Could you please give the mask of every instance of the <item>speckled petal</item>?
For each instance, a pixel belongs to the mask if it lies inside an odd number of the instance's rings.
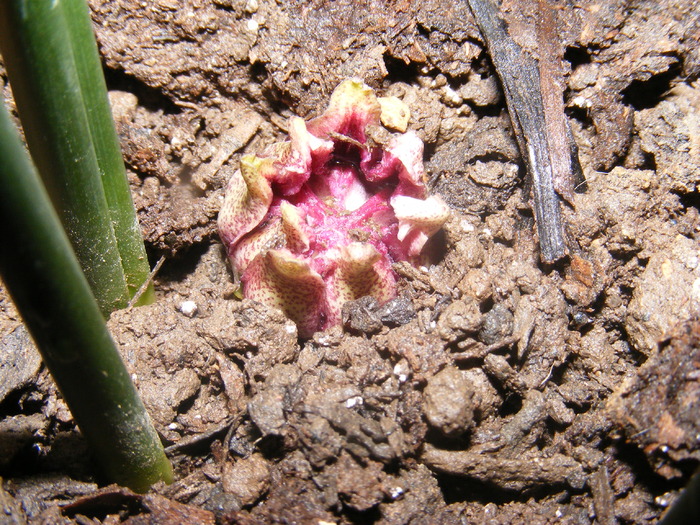
[[[264,175],[265,169],[269,170],[271,161],[246,154],[241,160],[241,169],[232,176],[227,187],[225,199],[218,218],[218,227],[223,243],[231,250],[239,239],[252,230],[260,223],[267,213],[271,203],[273,195],[271,187]]]
[[[254,259],[242,276],[243,290],[246,297],[280,309],[298,325],[300,337],[307,337],[326,326],[327,308],[325,297],[325,285],[321,276],[309,267],[309,263],[285,249],[267,251]]]
[[[424,200],[400,195],[390,198],[390,203],[399,222],[398,239],[406,246],[409,257],[418,257],[428,239],[439,230],[449,217],[449,209],[442,199],[436,196],[431,196]]]
[[[287,248],[293,252],[298,253],[306,252],[309,248],[309,236],[308,227],[304,220],[304,211],[298,208],[286,201],[281,201],[280,206],[282,225],[282,230],[285,235]]]
[[[392,177],[398,177],[398,184],[394,192],[396,194],[406,195],[418,198],[424,198],[427,194],[424,183],[423,152],[423,142],[413,131],[393,137],[378,160],[374,155],[365,156],[360,165],[368,181],[376,182]]]
[[[270,249],[284,247],[285,236],[283,230],[281,217],[277,216],[266,217],[264,227],[258,227],[251,232],[240,239],[230,257],[232,267],[237,276],[242,274],[253,260],[260,254]]]
[[[343,82],[336,88],[331,96],[330,103],[324,114],[308,123],[308,128],[311,133],[322,138],[332,138],[334,134],[340,134],[362,143],[366,140],[365,130],[368,125],[380,125],[381,107],[372,89],[360,80],[352,79]]]
[[[282,143],[276,145],[275,156],[275,163],[276,171],[272,180],[282,195],[291,195],[299,191],[301,187],[309,178],[314,166],[326,163],[333,149],[333,141],[320,139],[308,132],[305,121],[298,117],[292,117],[289,122],[290,141]]]
[[[355,300],[365,296],[372,296],[382,303],[396,296],[396,281],[388,261],[372,244],[360,242],[353,242],[341,248],[339,254],[335,271],[328,281],[328,316],[330,325],[340,322],[340,316],[342,307],[345,302]]]

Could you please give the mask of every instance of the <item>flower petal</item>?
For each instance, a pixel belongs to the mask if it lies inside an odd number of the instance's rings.
[[[327,110],[319,117],[308,122],[308,128],[311,133],[321,138],[332,138],[333,134],[343,135],[364,144],[366,140],[365,130],[368,125],[380,125],[381,107],[372,89],[361,81],[356,79],[351,79],[343,82],[333,91]]]
[[[276,183],[276,187],[282,195],[291,195],[299,191],[301,187],[309,178],[315,165],[321,165],[326,163],[333,149],[333,142],[321,139],[308,132],[305,121],[298,117],[292,117],[289,122],[290,141],[277,144],[274,149],[275,163],[276,170],[272,182]]]
[[[427,194],[424,183],[425,172],[423,166],[423,142],[412,130],[404,134],[394,135],[378,159],[376,154],[372,155],[366,155],[361,162],[361,167],[368,181],[376,182],[393,177],[398,177],[398,184],[394,193],[420,198],[424,198]]]
[[[218,217],[218,228],[223,242],[231,251],[239,239],[252,230],[262,221],[269,209],[273,196],[271,187],[264,174],[271,167],[271,161],[267,159],[262,159],[252,155],[246,155],[241,160],[241,169],[235,172],[228,184],[225,199]]]
[[[387,258],[383,256],[372,244],[360,242],[353,242],[341,248],[335,272],[328,280],[328,319],[330,324],[340,322],[341,309],[344,303],[366,296],[372,296],[382,303],[396,296],[396,281]]]
[[[236,245],[234,250],[230,252],[230,260],[236,275],[241,275],[247,268],[252,261],[261,253],[270,249],[283,247],[285,236],[283,231],[281,218],[278,216],[272,216],[265,219],[264,227],[258,227],[240,239]]]
[[[242,276],[243,291],[246,297],[280,309],[297,324],[300,337],[308,337],[316,331],[325,328],[327,320],[325,294],[325,285],[321,276],[309,267],[308,263],[285,249],[270,250],[254,259]]]
[[[406,246],[409,257],[417,257],[421,252],[423,247],[429,238],[439,230],[449,217],[449,209],[442,199],[436,196],[431,196],[424,200],[401,195],[396,195],[391,198],[390,203],[399,222],[398,239]]]
[[[353,211],[361,206],[368,200],[369,196],[358,174],[356,169],[346,166],[336,166],[324,172],[323,177],[315,177],[310,183],[310,187],[312,187],[315,194],[329,205],[341,210]]]
[[[388,154],[398,158],[402,167],[398,172],[399,182],[395,194],[399,194],[419,198],[424,198],[427,194],[424,183],[425,173],[423,163],[423,157],[424,149],[422,141],[413,130],[404,134],[395,136],[388,147]]]
[[[280,204],[280,208],[282,223],[282,229],[285,235],[287,248],[293,252],[298,253],[306,252],[309,248],[309,237],[308,228],[305,223],[303,210],[283,200]]]

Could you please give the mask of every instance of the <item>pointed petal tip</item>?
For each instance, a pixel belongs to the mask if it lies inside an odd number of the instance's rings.
[[[264,161],[254,156],[246,156],[241,162],[241,169],[235,172],[229,181],[224,201],[217,220],[218,229],[223,242],[229,248],[258,225],[267,213],[272,200],[272,189],[263,174]]]
[[[430,196],[425,199],[418,199],[402,195],[392,196],[390,203],[399,222],[398,239],[408,246],[408,256],[414,257],[419,255],[428,239],[436,233],[448,219],[450,214],[449,206],[438,196]]]
[[[377,98],[372,89],[359,79],[349,79],[338,85],[332,94],[326,111],[320,116],[308,122],[308,128],[311,133],[321,138],[327,138],[335,133],[349,137],[362,143],[366,140],[365,132],[368,125],[376,125],[380,124],[381,107]]]
[[[326,313],[325,284],[321,276],[310,267],[309,263],[286,249],[270,250],[254,259],[242,276],[243,289],[246,297],[280,309],[298,325],[300,336],[306,337],[325,327]]]

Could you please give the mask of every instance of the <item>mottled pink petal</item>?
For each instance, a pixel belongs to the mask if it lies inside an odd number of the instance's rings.
[[[382,149],[376,148],[362,156],[360,166],[364,174],[367,181],[372,182],[378,182],[389,179],[396,178],[400,170],[404,169],[399,158]]]
[[[354,242],[340,249],[335,271],[328,281],[328,316],[330,325],[340,322],[340,315],[342,307],[345,302],[355,300],[365,296],[371,296],[375,298],[381,303],[388,301],[396,295],[396,281],[388,261],[374,246],[368,243]]]
[[[218,226],[221,238],[225,245],[231,249],[239,239],[256,227],[266,215],[272,201],[272,190],[264,175],[265,169],[269,169],[271,161],[246,154],[241,160],[241,169],[234,174],[228,184],[224,201],[218,217]]]
[[[267,216],[265,223],[240,239],[230,256],[231,263],[236,275],[242,274],[253,260],[260,254],[272,248],[280,247],[284,245],[284,235],[281,217],[276,215]]]
[[[280,309],[297,324],[300,336],[307,337],[325,327],[326,317],[325,284],[320,275],[311,269],[308,263],[285,249],[270,250],[254,259],[242,276],[243,292],[246,297]]]
[[[368,181],[376,182],[392,177],[398,177],[398,184],[394,193],[420,198],[424,198],[427,193],[424,185],[423,150],[423,141],[412,131],[407,133],[394,136],[387,146],[381,153],[381,158],[376,154],[365,156],[361,163],[362,168]]]
[[[324,114],[308,123],[308,130],[319,138],[332,139],[335,134],[342,135],[363,143],[366,141],[366,129],[368,125],[380,125],[381,107],[372,89],[359,80],[351,79],[343,82],[336,88],[331,96],[330,103]]]
[[[299,191],[302,185],[309,179],[314,163],[322,165],[328,160],[333,148],[333,142],[321,139],[309,133],[304,120],[298,117],[291,117],[289,124],[290,141],[277,145],[274,179],[275,187],[279,189],[279,193],[283,195],[291,195]]]
[[[282,229],[285,235],[287,248],[295,253],[303,253],[309,250],[310,243],[309,230],[308,226],[305,221],[305,212],[286,201],[281,201],[280,206]]]
[[[390,201],[399,223],[398,238],[406,246],[409,257],[418,257],[428,239],[438,231],[449,217],[449,209],[442,199],[436,196],[431,196],[424,200],[398,195],[392,197]]]
[[[358,208],[368,200],[369,196],[363,183],[356,169],[348,166],[335,166],[325,172],[324,177],[315,178],[310,184],[318,198],[324,200],[327,204],[332,205],[344,210],[352,211]]]

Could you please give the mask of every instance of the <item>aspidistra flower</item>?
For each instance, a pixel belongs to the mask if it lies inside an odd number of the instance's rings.
[[[244,296],[281,309],[297,324],[300,336],[305,337],[340,322],[342,304],[366,296],[374,296],[381,304],[396,296],[396,278],[392,268],[392,262],[405,261],[420,263],[427,240],[440,229],[449,216],[448,208],[438,196],[428,196],[424,183],[423,144],[415,132],[397,133],[383,146],[369,138],[368,130],[392,119],[388,112],[409,110],[400,104],[382,104],[369,87],[355,79],[340,84],[331,96],[329,107],[321,116],[307,122],[296,116],[289,120],[289,141],[272,145],[260,155],[246,155],[241,160],[241,167],[230,180],[218,221],[220,235],[226,247],[234,270],[240,277]]]

